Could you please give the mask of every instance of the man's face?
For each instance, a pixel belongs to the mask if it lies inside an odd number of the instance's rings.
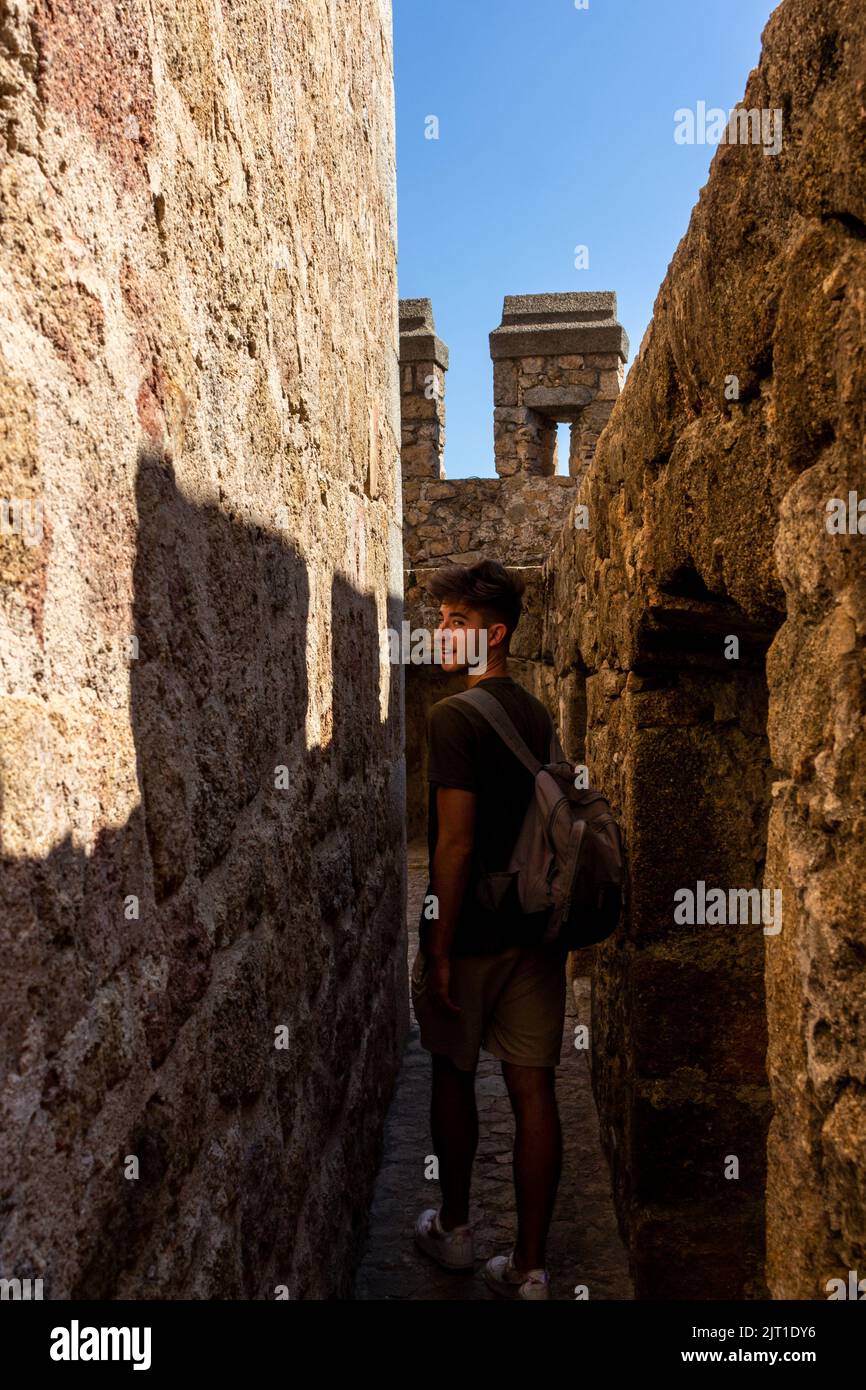
[[[484,674],[491,648],[501,645],[506,635],[505,625],[499,622],[490,623],[480,611],[459,600],[453,602],[443,601],[440,607],[440,621],[437,628],[437,632],[453,634],[452,638],[443,638],[441,650],[441,670],[452,674],[463,673],[471,670]]]

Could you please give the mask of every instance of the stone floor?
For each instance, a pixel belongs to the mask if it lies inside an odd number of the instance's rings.
[[[356,1299],[461,1300],[491,1297],[477,1271],[489,1255],[506,1252],[514,1236],[514,1206],[511,1176],[512,1116],[498,1060],[482,1052],[476,1077],[481,1135],[474,1176],[471,1218],[476,1233],[476,1273],[446,1272],[415,1249],[412,1239],[413,1220],[424,1207],[439,1204],[438,1182],[425,1179],[425,1161],[432,1151],[429,1123],[430,1058],[420,1047],[414,1015],[399,1080],[387,1119],[384,1154],[374,1193],[367,1247],[356,1277]],[[568,1004],[562,1060],[556,1076],[564,1136],[564,1169],[550,1236],[548,1260],[554,1299],[573,1299],[576,1285],[587,1285],[589,1299],[618,1300],[633,1298],[626,1257],[618,1233],[611,1199],[608,1169],[600,1147],[587,1055],[573,1047],[575,1024],[589,1021],[589,980],[577,980]],[[411,963],[416,947],[415,929],[426,884],[426,849],[421,845],[409,847],[409,918]]]

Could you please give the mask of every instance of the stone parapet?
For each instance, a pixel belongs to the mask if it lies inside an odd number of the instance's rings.
[[[492,359],[559,356],[586,353],[617,354],[623,362],[627,359],[629,347],[627,334],[617,320],[616,296],[614,292],[575,292],[504,297],[502,324],[490,334],[490,350]]]
[[[448,365],[448,349],[435,332],[431,300],[424,298],[400,300],[401,455],[403,480],[423,478],[440,479],[444,477],[445,415],[445,375]]]
[[[448,348],[435,332],[431,299],[426,298],[399,300],[400,362],[433,362],[444,371],[448,369],[449,361]]]
[[[516,296],[505,296],[501,325],[490,334],[490,350],[494,365],[494,449],[496,470],[503,478],[521,472],[547,477],[556,473],[556,425],[567,422],[571,427],[569,474],[579,477],[588,463],[622,386],[628,347],[628,337],[616,318],[616,297],[613,291]]]

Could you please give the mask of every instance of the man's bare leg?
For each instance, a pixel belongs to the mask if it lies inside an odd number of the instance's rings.
[[[522,1273],[545,1267],[546,1243],[562,1167],[562,1136],[555,1090],[555,1068],[524,1066],[502,1061],[502,1070],[515,1118],[516,1126],[513,1168],[518,1221],[514,1258],[515,1268]]]
[[[446,1231],[468,1223],[471,1176],[474,1158],[478,1142],[478,1119],[475,1092],[475,1071],[461,1071],[445,1056],[432,1054],[433,1071],[431,1101],[431,1126],[434,1150],[439,1162],[439,1177],[442,1196],[441,1223]]]

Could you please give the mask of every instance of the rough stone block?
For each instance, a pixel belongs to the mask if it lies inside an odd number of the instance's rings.
[[[513,407],[518,405],[518,399],[517,370],[515,364],[508,360],[502,360],[494,363],[494,404],[498,407]]]
[[[568,385],[559,387],[531,387],[523,392],[523,405],[559,421],[565,421],[579,418],[583,407],[587,406],[593,398],[593,391],[585,386]]]

